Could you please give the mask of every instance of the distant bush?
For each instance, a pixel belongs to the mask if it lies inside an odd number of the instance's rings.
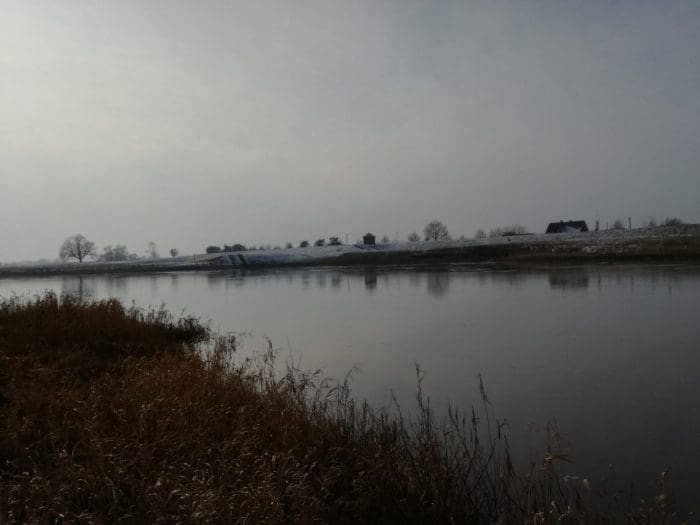
[[[108,245],[103,248],[103,252],[101,256],[100,255],[100,260],[107,262],[125,261],[129,259],[129,254],[127,249],[125,245],[116,245],[114,246]]]
[[[342,243],[339,238],[340,237],[330,237],[329,240],[329,245],[333,246],[337,246],[342,245]]]
[[[680,219],[676,217],[668,217],[670,218],[666,218],[664,222],[664,226],[679,226],[683,225],[683,221]]]
[[[510,226],[501,228],[495,228],[489,231],[489,237],[511,236],[516,235],[523,235],[528,233],[526,228],[523,225],[515,224]]]
[[[625,228],[623,221],[619,219],[618,219],[614,221],[614,222],[611,229],[614,230],[624,230]]]
[[[421,238],[417,231],[416,233],[415,231],[408,235],[408,242],[418,242],[422,239]]]
[[[325,239],[317,239],[319,240],[315,241],[314,246],[320,247],[325,246]]]
[[[221,247],[217,246],[208,246],[207,248],[206,246],[205,252],[208,254],[221,253],[222,251]]]
[[[241,244],[237,243],[233,245],[224,245],[223,251],[225,252],[229,252],[246,251],[246,247]]]
[[[309,247],[309,241],[305,240],[304,240],[300,242],[299,247],[301,248],[305,248]]]

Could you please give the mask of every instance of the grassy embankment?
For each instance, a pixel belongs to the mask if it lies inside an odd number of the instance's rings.
[[[645,228],[628,231],[591,232],[574,235],[525,235],[479,240],[438,243],[403,243],[388,249],[369,250],[330,256],[322,253],[313,254],[315,248],[309,248],[308,259],[292,260],[285,258],[286,250],[244,253],[246,258],[253,253],[256,262],[241,266],[233,266],[215,254],[181,257],[176,260],[163,259],[113,263],[91,261],[80,264],[16,265],[0,266],[0,277],[96,274],[118,274],[243,269],[247,267],[350,266],[381,266],[402,265],[431,266],[449,264],[463,264],[520,266],[535,264],[582,264],[616,262],[675,262],[700,263],[700,224],[689,224],[672,227]]]
[[[584,480],[562,478],[557,466],[566,456],[552,449],[523,476],[513,471],[502,423],[489,420],[488,413],[453,414],[439,425],[419,389],[417,417],[412,420],[352,403],[345,385],[331,386],[296,369],[276,375],[269,360],[259,364],[232,365],[233,341],[211,338],[207,330],[193,319],[174,320],[166,313],[125,309],[118,301],[88,302],[47,295],[28,302],[9,300],[0,304],[0,523],[149,523],[156,522],[207,523],[527,523],[575,523],[624,518],[634,522],[666,521],[671,517],[666,489],[662,484],[657,502],[634,509]]]

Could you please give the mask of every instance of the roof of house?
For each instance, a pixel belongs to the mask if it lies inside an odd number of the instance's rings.
[[[576,221],[565,221],[553,222],[549,224],[545,233],[573,233],[589,231],[586,222],[582,220],[578,220]]]

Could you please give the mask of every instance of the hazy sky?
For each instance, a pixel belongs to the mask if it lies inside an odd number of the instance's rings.
[[[369,1],[71,1],[0,0],[0,261],[56,257],[62,239],[80,231],[99,245],[123,243],[140,254],[153,239],[163,253],[175,246],[183,253],[201,252],[208,243],[279,244],[348,233],[351,243],[367,231],[403,237],[434,219],[443,219],[454,236],[514,223],[542,232],[550,220],[577,218],[604,223],[630,216],[635,224],[672,215],[700,222],[700,1],[674,1]]]

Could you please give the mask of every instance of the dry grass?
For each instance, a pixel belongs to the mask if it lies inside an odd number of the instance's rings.
[[[407,419],[397,410],[375,412],[352,401],[346,384],[331,386],[320,377],[292,369],[276,375],[270,353],[261,363],[233,365],[234,341],[211,338],[208,331],[191,318],[175,321],[164,311],[147,313],[125,308],[116,301],[90,302],[48,294],[29,302],[10,300],[0,304],[0,523],[328,523],[513,523],[666,522],[674,520],[665,486],[655,504],[636,509],[590,487],[587,481],[564,478],[557,467],[567,456],[554,448],[523,477],[514,472],[502,423],[489,420],[487,397],[481,384],[483,407],[465,416],[452,412],[439,425],[418,383],[418,419]]]

